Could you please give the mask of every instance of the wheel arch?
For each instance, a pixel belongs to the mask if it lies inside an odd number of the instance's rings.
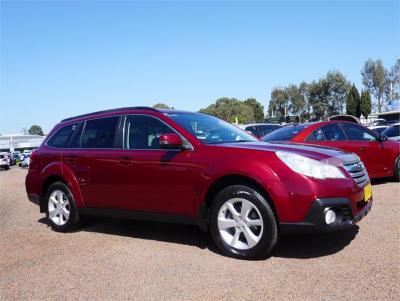
[[[278,217],[275,206],[269,194],[262,184],[256,180],[250,177],[244,175],[238,174],[230,174],[219,177],[218,179],[214,180],[205,193],[204,200],[201,205],[199,211],[199,224],[202,229],[205,230],[208,228],[210,209],[212,203],[216,195],[222,190],[230,186],[237,185],[243,185],[252,188],[262,195],[271,207],[275,216],[275,217],[278,222]]]

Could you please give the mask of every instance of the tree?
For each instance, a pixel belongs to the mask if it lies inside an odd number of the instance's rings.
[[[364,64],[363,68],[361,71],[362,81],[367,91],[374,95],[377,102],[377,108],[379,113],[381,112],[382,106],[383,97],[385,92],[388,88],[388,72],[383,65],[382,60],[376,60],[368,59]]]
[[[271,98],[269,102],[269,106],[268,111],[270,116],[276,117],[279,118],[283,118],[285,115],[285,107],[287,111],[287,109],[289,105],[289,101],[288,103],[289,98],[287,92],[288,91],[284,88],[275,87],[271,93]]]
[[[289,106],[289,111],[290,115],[301,116],[299,115],[304,115],[305,109],[306,111],[305,105],[306,103],[304,95],[301,90],[295,85],[291,84],[286,88],[286,92],[288,97]]]
[[[355,116],[359,118],[361,115],[361,104],[360,95],[357,89],[354,84],[353,85],[350,90],[347,97],[346,110],[347,114]]]
[[[173,109],[173,107],[171,107],[163,103],[158,103],[154,105],[153,104],[153,108],[160,109]]]
[[[44,136],[43,132],[41,127],[37,125],[32,125],[28,131],[29,134],[33,135],[37,135]]]
[[[309,85],[309,104],[311,107],[311,115],[313,120],[322,120],[327,114],[327,100],[328,94],[327,87],[326,83],[324,79],[320,79],[318,82],[314,81]]]
[[[200,110],[200,112],[211,115],[232,123],[238,120],[238,122],[243,124],[250,123],[255,121],[253,109],[242,101],[238,100],[239,99],[233,98],[224,97],[219,99],[213,104],[205,108]]]
[[[259,122],[259,123],[264,121],[264,108],[261,103],[260,103],[254,98],[249,98],[244,101],[244,104],[252,108],[255,122]]]
[[[350,84],[342,73],[338,71],[329,71],[326,76],[323,80],[323,84],[325,85],[327,101],[327,115],[331,116],[344,113],[347,96],[351,86]]]
[[[388,77],[388,83],[389,81],[388,88],[386,93],[387,95],[387,99],[391,100],[396,99],[400,99],[400,59],[397,59],[395,63],[392,67]]]
[[[370,94],[368,91],[362,91],[361,95],[360,104],[360,113],[367,119],[371,112],[372,104]]]

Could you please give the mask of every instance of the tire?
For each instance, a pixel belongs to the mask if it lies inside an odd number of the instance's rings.
[[[216,244],[225,255],[236,258],[245,259],[258,259],[265,258],[272,250],[276,244],[278,239],[278,231],[277,222],[273,211],[267,200],[253,188],[247,186],[235,185],[226,188],[219,192],[213,201],[211,208],[210,227],[211,234]]]
[[[56,182],[51,184],[47,190],[45,197],[46,205],[46,216],[52,229],[58,232],[66,232],[75,229],[80,223],[80,221],[76,205],[71,192],[67,185],[61,182]]]
[[[400,180],[400,157],[399,155],[395,161],[394,166],[394,177],[397,182],[399,182]]]
[[[10,166],[5,166],[5,170],[9,170],[10,168]]]

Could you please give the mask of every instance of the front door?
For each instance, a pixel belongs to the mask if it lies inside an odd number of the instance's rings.
[[[126,209],[140,211],[176,214],[183,215],[195,215],[196,182],[200,174],[193,162],[194,150],[162,149],[159,144],[159,135],[175,132],[172,128],[158,118],[146,115],[128,115],[125,122],[124,139],[124,150],[118,151],[118,162],[116,166],[116,185],[118,192],[118,199],[114,205],[118,209]],[[183,136],[184,143],[188,143]]]

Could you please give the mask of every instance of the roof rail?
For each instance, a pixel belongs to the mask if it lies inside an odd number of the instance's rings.
[[[146,110],[156,112],[160,112],[156,109],[151,107],[140,106],[136,106],[138,107],[126,107],[111,109],[98,111],[75,116],[63,119],[61,122],[69,121],[75,119],[83,117],[85,117],[98,114],[111,112],[123,110]]]

